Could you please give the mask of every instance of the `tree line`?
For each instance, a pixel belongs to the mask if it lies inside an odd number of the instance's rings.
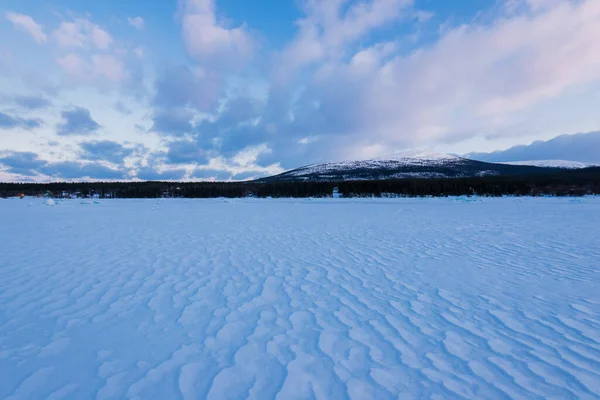
[[[186,198],[208,198],[223,197],[227,198],[248,197],[330,197],[335,186],[343,197],[400,196],[408,197],[423,196],[458,196],[465,195],[498,196],[508,195],[519,196],[538,196],[543,195],[566,196],[578,196],[590,194],[600,194],[600,167],[577,170],[566,170],[551,174],[524,176],[493,176],[462,178],[366,180],[330,182],[163,182],[156,181],[140,182],[91,182],[17,183],[0,183],[0,197],[34,196],[69,197],[130,198],[159,198],[163,197]]]

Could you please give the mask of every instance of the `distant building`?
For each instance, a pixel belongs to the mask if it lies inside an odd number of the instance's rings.
[[[334,198],[341,198],[342,196],[342,195],[339,191],[338,187],[334,187],[333,189],[332,196]]]

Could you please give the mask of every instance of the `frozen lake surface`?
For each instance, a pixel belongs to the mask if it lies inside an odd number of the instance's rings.
[[[103,200],[98,204],[83,204],[77,199],[46,207],[41,199],[0,200],[0,398],[16,399],[311,399],[469,398],[474,399],[600,399],[600,199],[505,198],[466,202],[451,199],[349,200]]]

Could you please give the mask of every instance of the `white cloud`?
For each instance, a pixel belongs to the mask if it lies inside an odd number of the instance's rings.
[[[118,82],[122,80],[124,76],[124,67],[122,62],[118,60],[114,57],[110,55],[92,55],[92,69],[95,74],[105,77],[114,82]]]
[[[90,46],[94,46],[99,49],[104,50],[108,49],[113,41],[110,34],[86,18],[77,18],[73,21],[67,22],[62,22],[60,26],[53,32],[53,36],[59,46],[68,48],[73,47],[85,48]]]
[[[120,83],[125,77],[125,66],[123,60],[126,56],[127,52],[123,46],[113,46],[114,39],[109,33],[87,17],[77,17],[70,21],[63,21],[53,33],[52,36],[60,51],[66,51],[66,54],[58,56],[57,61],[64,72],[71,78],[70,82],[77,84],[96,84],[103,85],[107,83]]]
[[[554,1],[552,6],[537,0],[528,0],[526,12],[499,17],[490,22],[459,26],[445,31],[437,42],[406,55],[394,55],[387,45],[377,45],[357,53],[348,61],[323,59],[303,97],[307,99],[318,98],[320,107],[307,119],[313,123],[309,128],[322,129],[324,133],[340,135],[342,152],[355,156],[365,149],[416,146],[455,142],[477,135],[482,136],[506,129],[540,103],[557,98],[567,91],[582,86],[600,84],[600,4],[597,0],[569,1]],[[320,43],[349,43],[339,38],[356,37],[345,29],[336,28],[333,39],[324,39]],[[545,113],[556,113],[562,110],[547,109]]]
[[[284,81],[297,69],[328,59],[339,59],[347,53],[350,45],[371,32],[406,16],[411,8],[414,0],[372,0],[360,1],[349,4],[349,0],[306,0],[305,9],[307,16],[303,19],[297,22],[299,29],[297,36],[284,50],[281,56],[280,64],[276,69],[276,77]]]
[[[71,75],[75,77],[85,77],[88,68],[85,61],[80,57],[74,54],[70,53],[66,55],[57,59],[58,64],[61,66],[64,71]]]
[[[57,59],[57,62],[65,72],[80,83],[103,82],[107,79],[111,82],[116,83],[122,81],[125,76],[124,65],[120,60],[111,55],[103,54],[95,54],[88,60],[76,54],[70,53]]]
[[[257,176],[266,176],[278,174],[284,172],[279,163],[275,163],[265,166],[258,165],[258,160],[261,155],[272,153],[272,151],[265,143],[259,145],[246,147],[230,158],[219,157],[211,158],[207,165],[201,166],[196,170],[200,171],[205,170],[227,171],[233,175],[240,174],[253,173]]]
[[[86,39],[85,35],[82,33],[78,24],[74,22],[63,22],[58,29],[54,31],[53,35],[56,41],[59,45],[63,47],[83,47]]]
[[[235,155],[232,160],[235,164],[241,167],[247,167],[255,165],[260,155],[265,154],[271,153],[271,149],[265,144],[261,144],[261,145],[249,147],[244,149]]]
[[[91,30],[91,39],[97,48],[104,50],[110,46],[112,42],[112,37],[104,30],[100,28],[95,24]]]
[[[83,85],[76,102],[89,101],[99,109],[115,103],[116,97],[96,101],[99,92],[112,96],[129,91],[136,77],[155,90],[156,97],[142,99],[130,108],[135,112],[127,115],[110,110],[101,121],[114,118],[113,125],[101,135],[119,135],[123,126],[145,125],[132,133],[132,140],[145,141],[154,150],[161,148],[164,136],[148,131],[153,122],[183,126],[177,131],[193,137],[199,149],[211,152],[210,169],[226,170],[234,173],[250,171],[264,173],[276,171],[281,161],[287,167],[315,161],[374,157],[403,148],[437,146],[437,150],[461,152],[493,149],[558,133],[598,129],[597,105],[600,94],[600,6],[599,0],[506,0],[501,7],[494,7],[458,26],[447,21],[439,31],[429,31],[410,44],[415,50],[406,50],[406,39],[416,31],[430,29],[438,19],[413,8],[410,0],[304,0],[306,17],[298,22],[298,33],[274,58],[274,75],[249,79],[244,66],[253,74],[264,65],[255,35],[244,25],[223,22],[213,0],[182,0],[179,17],[185,46],[193,65],[169,68],[145,76],[134,72],[153,68],[143,61],[144,51],[158,51],[141,42],[131,46],[95,23],[91,16],[70,17],[58,22],[47,38],[41,26],[38,43],[53,42],[52,53],[67,78],[60,82],[71,89]],[[244,104],[228,118],[218,111],[242,94],[269,102],[254,109]],[[11,67],[20,68],[21,53],[7,42],[0,45],[0,68],[8,69],[9,54],[15,54]],[[101,89],[92,92],[86,85]],[[30,31],[13,21],[19,29]],[[428,24],[418,24],[429,17]],[[159,77],[151,83],[149,76]]]
[[[139,29],[140,30],[144,28],[144,20],[142,17],[136,16],[138,17],[130,17],[127,19],[129,24],[137,29]]]
[[[233,28],[228,28],[216,18],[214,0],[182,0],[182,25],[183,37],[188,53],[205,68],[218,68],[237,69],[242,67],[243,62],[253,54],[254,42],[244,26]]]
[[[29,34],[37,43],[41,44],[47,41],[47,35],[44,33],[43,26],[35,22],[31,16],[10,12],[5,13],[6,18],[11,22],[17,27],[23,30]]]

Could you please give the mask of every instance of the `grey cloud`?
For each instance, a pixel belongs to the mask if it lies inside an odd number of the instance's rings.
[[[32,129],[40,127],[42,124],[41,120],[37,119],[25,118],[21,118],[16,116],[12,116],[6,113],[0,112],[0,129],[10,129],[17,128]]]
[[[127,171],[121,167],[117,169],[109,168],[99,163],[59,162],[53,164],[39,158],[38,154],[31,152],[6,152],[0,154],[0,166],[4,168],[8,173],[31,177],[41,174],[63,179],[75,179],[86,178],[120,180],[129,179],[129,175]]]
[[[565,160],[596,164],[600,164],[600,131],[596,132],[583,133],[568,135],[561,135],[547,141],[536,141],[529,145],[523,145],[515,146],[503,151],[498,151],[490,153],[470,153],[464,156],[477,160],[491,162],[503,162],[520,161],[543,160]]]
[[[100,129],[101,125],[99,124],[92,118],[89,110],[83,107],[76,107],[69,110],[65,110],[61,112],[62,120],[57,126],[57,134],[61,136],[80,135],[89,135],[95,133]]]
[[[28,176],[33,176],[37,175],[37,170],[47,164],[46,161],[39,159],[39,157],[36,153],[30,152],[8,152],[1,156],[0,157],[0,165],[4,166],[7,170],[10,173]]]
[[[48,107],[52,104],[51,101],[44,97],[40,96],[35,96],[21,95],[19,96],[13,96],[12,101],[16,104],[26,109],[35,110],[40,109]]]
[[[221,82],[213,76],[201,76],[195,73],[188,66],[177,66],[165,70],[161,77],[156,81],[155,88],[155,96],[153,101],[153,105],[158,108],[166,109],[184,107],[190,107],[202,111],[208,111],[214,107],[220,90],[220,86]]]
[[[153,107],[152,117],[153,125],[150,130],[168,136],[194,135],[194,127],[193,120],[196,114],[200,112],[206,113],[212,111],[217,105],[218,95],[222,89],[221,82],[214,77],[206,75],[199,75],[187,66],[179,66],[166,69],[162,75],[155,82],[155,93],[151,103]]]
[[[144,103],[149,96],[150,92],[146,84],[146,75],[144,65],[144,61],[138,57],[133,58],[129,57],[126,64],[128,73],[121,83],[121,92],[123,96],[130,97]]]
[[[192,175],[192,177],[199,179],[213,179],[217,181],[225,181],[229,180],[232,176],[231,172],[223,170],[213,169],[196,169]]]
[[[256,124],[255,119],[260,117],[265,106],[264,101],[248,97],[232,98],[226,104],[215,120],[204,120],[195,126],[192,124],[193,112],[187,109],[179,109],[159,110],[155,111],[153,131],[157,131],[165,136],[180,137],[185,136],[186,140],[178,140],[169,144],[168,159],[170,163],[204,162],[208,154],[218,153],[226,157],[231,157],[239,151],[251,145],[259,144],[268,139],[267,129],[261,124]]]
[[[45,174],[64,179],[76,179],[87,178],[117,180],[122,180],[130,178],[124,169],[115,169],[109,168],[99,163],[83,164],[76,162],[61,162],[48,164],[39,169],[40,171]]]
[[[187,171],[183,169],[173,170],[168,170],[160,172],[151,167],[144,167],[137,170],[136,176],[140,179],[150,181],[175,180],[179,180],[183,179]]]
[[[120,113],[125,115],[129,115],[133,112],[122,102],[120,101],[117,101],[114,106],[115,110],[116,110]]]
[[[222,155],[228,157],[249,146],[259,144],[266,140],[268,136],[264,124],[258,123],[252,121],[262,116],[265,106],[264,102],[260,100],[248,97],[240,97],[238,98],[230,99],[225,105],[223,110],[215,121],[204,121],[198,125],[197,130],[201,138],[208,139],[217,139],[218,149]]]
[[[84,159],[93,161],[102,160],[111,162],[115,164],[121,164],[125,158],[131,155],[135,150],[131,148],[127,148],[120,144],[113,141],[104,140],[102,141],[93,141],[81,143],[80,146],[84,152],[81,156]]]
[[[135,124],[134,127],[137,132],[144,133],[148,131],[145,127],[139,124]]]
[[[153,120],[153,125],[151,130],[164,135],[177,136],[182,136],[186,134],[192,134],[193,128],[191,121],[193,117],[193,113],[189,110],[183,109],[169,109],[167,110],[156,110],[152,118]]]
[[[173,136],[187,136],[193,151],[216,152],[227,158],[249,146],[266,143],[273,152],[260,155],[259,163],[280,162],[285,169],[308,163],[361,156],[369,146],[379,146],[383,151],[441,143],[452,143],[511,125],[547,98],[553,98],[568,88],[597,81],[598,69],[590,68],[589,59],[563,56],[573,43],[579,44],[576,54],[591,54],[598,45],[579,29],[570,30],[568,35],[557,35],[566,30],[548,22],[553,20],[554,12],[535,12],[522,22],[522,14],[495,19],[485,24],[475,23],[457,27],[451,26],[427,46],[404,52],[392,44],[379,44],[362,48],[356,53],[357,46],[346,46],[346,40],[339,41],[340,54],[324,52],[319,59],[298,65],[297,71],[290,71],[291,79],[279,82],[274,76],[294,63],[285,62],[286,57],[297,58],[299,50],[327,47],[327,43],[319,43],[320,33],[308,43],[315,46],[298,47],[282,54],[283,62],[273,64],[268,102],[253,109],[252,101],[237,108],[232,100],[216,119],[193,124],[190,116],[168,120],[159,113],[175,109],[211,110],[211,99],[223,93],[214,84],[187,67],[170,68],[155,84],[155,128]],[[571,26],[581,25],[592,30],[598,26],[594,20],[585,20],[582,16],[593,7],[593,0],[565,4],[560,20]],[[363,45],[370,28],[351,35],[351,42]],[[317,136],[320,141],[301,144],[300,139]],[[174,157],[183,150],[172,149],[171,162],[185,157]],[[555,37],[564,45],[559,52],[548,51],[556,48]],[[258,124],[243,123],[260,116]],[[456,56],[468,53],[474,57]]]
[[[168,144],[168,150],[166,154],[166,162],[169,164],[189,164],[193,163],[200,164],[204,164],[208,161],[209,153],[203,149],[197,141],[187,140],[178,140]]]

